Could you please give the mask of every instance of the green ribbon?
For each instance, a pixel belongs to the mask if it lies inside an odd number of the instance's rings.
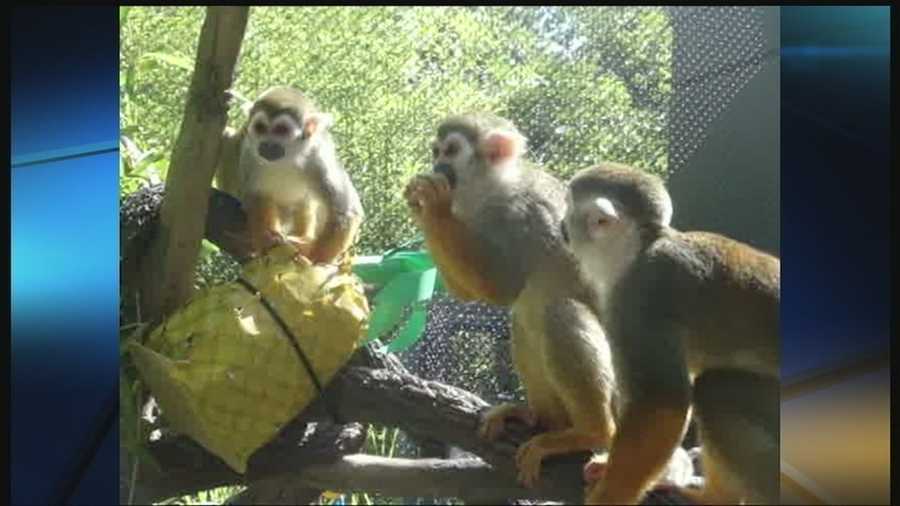
[[[417,239],[390,251],[381,256],[359,258],[354,264],[352,271],[366,283],[378,286],[380,290],[373,300],[375,308],[370,318],[368,331],[365,343],[381,337],[401,323],[403,311],[408,306],[412,306],[412,312],[400,330],[398,336],[388,344],[387,349],[392,352],[399,352],[407,349],[422,337],[427,321],[427,307],[436,290],[444,290],[444,285],[441,280],[430,254],[421,248],[422,238]]]

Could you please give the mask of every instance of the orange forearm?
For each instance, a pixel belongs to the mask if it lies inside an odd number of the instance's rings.
[[[499,303],[499,294],[490,279],[490,272],[485,258],[474,237],[465,225],[449,213],[436,214],[423,213],[421,224],[425,233],[425,242],[449,290],[456,296],[464,300],[481,300],[493,303]]]
[[[280,224],[278,209],[276,204],[269,199],[261,196],[254,196],[249,198],[246,207],[248,233],[250,237],[252,246],[255,251],[261,251],[265,244],[266,233],[279,230]]]
[[[649,407],[642,409],[629,408],[621,422],[610,451],[605,478],[596,485],[586,498],[586,504],[637,504],[643,494],[653,483],[664,470],[673,452],[683,436],[690,409],[654,409]]]

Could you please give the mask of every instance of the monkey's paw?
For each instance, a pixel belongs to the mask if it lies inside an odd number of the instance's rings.
[[[310,239],[291,235],[284,236],[284,241],[292,245],[297,251],[296,255],[294,257],[294,261],[308,266],[314,263],[311,257],[312,255],[312,248],[313,244]]]
[[[506,421],[510,419],[516,419],[533,428],[536,424],[536,418],[533,413],[528,407],[520,405],[507,403],[492,407],[485,414],[481,425],[479,429],[479,435],[488,441],[494,441],[502,434],[505,428]]]
[[[597,483],[603,480],[606,474],[607,468],[608,452],[600,455],[596,455],[587,462],[583,468],[583,479],[586,484],[588,491]]]
[[[423,210],[432,212],[449,211],[452,199],[452,191],[448,180],[443,174],[437,173],[430,173],[416,176],[408,185],[405,194],[408,205],[416,212]]]
[[[277,230],[266,230],[261,233],[255,235],[251,241],[253,250],[256,256],[263,254],[273,248],[283,244],[286,242],[285,236]]]
[[[519,473],[518,478],[520,483],[527,488],[533,488],[535,484],[539,481],[542,461],[545,457],[546,453],[542,447],[536,436],[520,446],[517,452],[516,458],[516,462]]]

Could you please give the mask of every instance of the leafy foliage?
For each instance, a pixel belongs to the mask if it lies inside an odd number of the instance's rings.
[[[529,139],[530,156],[563,178],[578,169],[604,159],[627,162],[664,175],[667,165],[666,133],[668,100],[671,92],[671,27],[661,8],[573,7],[253,7],[234,84],[238,95],[252,98],[271,85],[288,84],[301,89],[335,117],[334,133],[340,155],[362,197],[368,218],[362,230],[361,254],[378,254],[416,235],[400,196],[408,177],[428,167],[428,143],[438,121],[447,114],[473,110],[491,110],[512,119]],[[156,177],[166,177],[167,159],[180,123],[204,9],[192,7],[130,7],[123,17],[121,52],[121,92],[123,136],[140,154],[123,163],[122,193],[128,193]],[[235,126],[242,121],[240,107],[233,107],[229,119]]]

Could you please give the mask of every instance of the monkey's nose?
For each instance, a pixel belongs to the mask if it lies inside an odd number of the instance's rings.
[[[560,228],[562,237],[564,242],[567,244],[569,243],[569,237],[565,221],[563,219],[560,224]]]
[[[449,183],[451,188],[455,188],[456,178],[455,173],[451,165],[447,163],[440,163],[433,166],[433,171],[439,173],[443,174],[447,179]]]
[[[274,161],[283,157],[285,153],[284,147],[276,143],[264,142],[259,145],[258,152],[260,156],[269,161]]]

